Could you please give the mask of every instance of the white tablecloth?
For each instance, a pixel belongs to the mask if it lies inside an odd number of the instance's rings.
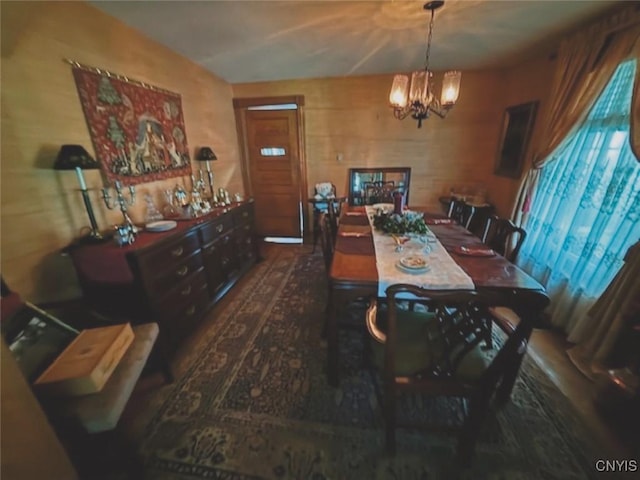
[[[417,285],[424,288],[442,290],[465,289],[475,289],[473,281],[451,257],[443,246],[433,235],[431,240],[427,243],[424,237],[420,238],[414,237],[404,244],[402,251],[396,251],[396,243],[391,235],[385,234],[373,228],[373,217],[375,210],[367,205],[366,210],[372,230],[378,275],[378,296],[386,297],[386,288],[393,284],[402,283]],[[422,273],[408,273],[397,265],[402,257],[420,255],[425,256],[429,267],[427,271]]]

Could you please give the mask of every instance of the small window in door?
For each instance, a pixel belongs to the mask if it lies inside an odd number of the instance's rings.
[[[285,156],[286,152],[284,148],[278,147],[264,147],[260,149],[260,151],[261,155],[265,157]]]

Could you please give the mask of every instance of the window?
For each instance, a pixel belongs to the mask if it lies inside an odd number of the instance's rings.
[[[627,249],[640,238],[640,164],[632,153],[629,143],[630,108],[636,60],[621,63],[582,126],[554,152],[555,159],[544,166],[525,228],[528,234],[520,255],[520,265],[545,285],[552,301],[551,311],[553,323],[564,328],[570,333],[572,326],[593,303],[611,281],[621,266]]]
[[[260,149],[260,152],[261,156],[267,157],[272,156],[285,156],[286,152],[284,148],[276,147],[264,147]]]

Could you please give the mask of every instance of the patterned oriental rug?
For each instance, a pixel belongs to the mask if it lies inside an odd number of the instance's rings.
[[[383,421],[369,372],[363,368],[361,333],[341,331],[342,373],[340,388],[329,387],[325,377],[326,347],[321,337],[326,296],[326,279],[321,255],[304,253],[297,247],[278,250],[271,258],[259,264],[234,300],[219,314],[206,335],[199,342],[186,373],[171,386],[163,404],[147,426],[141,449],[148,479],[281,479],[312,480],[335,479],[526,479],[574,479],[595,478],[596,449],[588,443],[589,435],[562,395],[533,361],[526,359],[511,402],[485,424],[472,468],[460,469],[453,460],[456,444],[456,432],[398,429],[398,453],[394,458],[384,454]],[[461,406],[458,399],[429,400],[416,397],[404,399],[400,409],[404,416],[417,421],[425,417],[449,424],[460,422]]]

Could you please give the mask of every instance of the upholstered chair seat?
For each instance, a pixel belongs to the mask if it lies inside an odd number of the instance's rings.
[[[397,316],[397,348],[395,358],[395,371],[397,376],[412,377],[431,372],[445,353],[445,347],[439,332],[436,315],[430,312],[418,312],[398,309]],[[463,356],[453,373],[459,381],[477,381],[487,369],[497,351],[484,349],[479,343],[470,352]],[[385,345],[380,340],[380,335],[371,334],[371,342],[372,358],[375,367],[382,371],[384,367]],[[369,321],[367,326],[370,332],[378,327]]]

